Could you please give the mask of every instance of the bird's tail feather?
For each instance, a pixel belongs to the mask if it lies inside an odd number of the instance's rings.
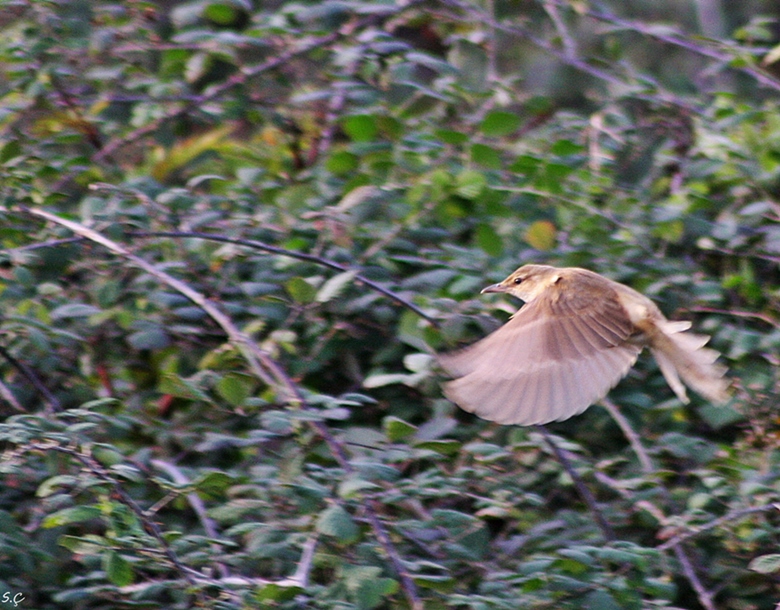
[[[667,382],[681,401],[688,403],[686,391],[680,378],[690,387],[703,396],[715,402],[722,403],[727,401],[729,397],[728,391],[729,381],[724,378],[727,368],[716,363],[719,353],[703,346],[710,340],[708,336],[682,332],[691,326],[688,322],[668,322],[661,328],[662,332],[652,343],[651,350]]]

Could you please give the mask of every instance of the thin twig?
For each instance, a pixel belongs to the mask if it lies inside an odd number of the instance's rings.
[[[609,398],[605,397],[601,399],[601,403],[609,413],[613,419],[618,425],[631,446],[641,465],[643,471],[647,474],[652,474],[654,470],[652,462],[640,439],[639,435],[634,431],[629,422],[614,403]]]
[[[773,511],[780,511],[780,503],[772,503],[766,505],[751,507],[730,512],[705,524],[691,528],[684,532],[673,537],[656,547],[658,551],[665,551],[677,545],[703,533],[721,526],[731,521],[737,520],[749,515]]]
[[[67,238],[56,239],[29,244],[6,250],[6,252],[19,252],[30,251],[43,248],[56,247],[73,243],[82,242],[86,238],[79,236]]]
[[[706,610],[716,610],[712,594],[704,587],[694,569],[682,545],[673,545],[674,552],[680,564],[687,579],[691,584],[695,591],[699,602]]]
[[[0,381],[0,399],[4,400],[11,405],[12,408],[18,411],[22,412],[26,412],[26,410],[19,402],[16,397],[11,391],[6,384]]]
[[[143,525],[145,531],[153,537],[167,558],[189,584],[193,586],[197,583],[193,575],[193,571],[183,564],[167,542],[157,523],[148,517],[144,511],[124,489],[117,480],[112,477],[99,462],[92,457],[74,448],[63,446],[56,443],[34,443],[25,446],[24,451],[37,450],[46,453],[53,450],[70,455],[80,462],[90,472],[111,487],[117,498],[135,514]]]
[[[308,580],[312,565],[318,537],[312,536],[306,540],[303,546],[300,559],[295,572],[293,576],[279,580],[275,580],[238,576],[229,576],[217,579],[207,578],[197,574],[192,575],[193,579],[199,583],[212,586],[233,587],[261,587],[269,585],[274,585],[278,587],[296,587],[304,589],[308,586]],[[121,587],[119,591],[126,595],[143,591],[153,586],[168,587],[177,584],[176,581],[166,580],[145,580],[144,582]]]
[[[631,427],[630,423],[620,412],[616,405],[605,397],[601,402],[622,430],[639,460],[646,475],[654,474],[655,468],[651,459],[645,449],[638,434]],[[697,595],[698,600],[706,610],[715,610],[711,593],[705,588],[697,574],[683,545],[679,541],[670,545],[683,569],[683,573],[690,583]],[[662,524],[666,521],[661,511],[648,502],[644,509],[650,511]],[[669,494],[665,487],[661,487],[663,494],[668,498]]]
[[[340,83],[335,86],[335,91],[329,101],[323,127],[319,141],[316,148],[318,158],[324,158],[330,149],[334,137],[339,127],[339,118],[347,100],[347,90],[350,83]],[[356,69],[356,64],[354,61],[345,71],[347,74],[352,75]]]
[[[195,238],[233,244],[240,245],[267,252],[314,263],[318,265],[342,272],[347,272],[354,269],[322,257],[305,253],[289,250],[254,240],[226,237],[228,236],[200,232],[186,231],[126,231],[126,235],[136,237],[162,237]],[[392,291],[369,279],[359,274],[355,274],[354,279],[389,298],[399,304],[411,310],[435,327],[439,326],[438,321],[427,314],[419,307]]]
[[[769,73],[758,70],[743,62],[735,63],[734,59],[739,59],[739,53],[752,54],[756,50],[740,48],[728,50],[732,52],[725,52],[698,44],[689,39],[688,35],[678,30],[676,31],[667,26],[661,29],[654,24],[647,24],[642,22],[625,19],[607,11],[585,8],[584,14],[599,20],[631,30],[664,43],[679,47],[702,56],[722,62],[726,66],[750,76],[763,86],[780,92],[780,81],[773,77]],[[558,3],[562,6],[568,6],[568,4]]]
[[[197,516],[205,532],[212,540],[216,540],[219,535],[214,521],[208,517],[205,504],[198,494],[193,492],[186,494],[186,499]],[[157,459],[153,459],[149,462],[154,467],[167,473],[177,485],[188,485],[192,483],[177,466],[167,461]],[[223,563],[217,561],[217,568],[220,574],[224,578],[229,577],[230,573],[228,567]],[[213,542],[211,545],[212,550],[216,552],[220,551],[219,547]]]
[[[235,344],[243,354],[258,377],[271,387],[284,386],[276,382],[279,366],[245,334],[241,332],[223,312],[203,295],[184,283],[132,253],[124,247],[99,233],[80,224],[63,218],[39,208],[28,208],[20,205],[17,209],[27,214],[41,218],[65,227],[75,233],[103,246],[110,251],[124,258],[137,267],[179,292],[203,310],[224,330],[231,342]],[[293,400],[292,395],[286,398]]]
[[[697,306],[690,308],[690,311],[701,313],[711,313],[728,316],[741,317],[739,318],[753,319],[761,321],[776,328],[780,328],[780,322],[769,315],[759,312],[754,312],[735,310],[728,310],[702,306]]]
[[[543,0],[543,7],[553,23],[563,46],[565,56],[570,60],[577,58],[577,50],[575,42],[571,36],[565,23],[558,10],[558,5],[551,0]]]
[[[40,395],[47,406],[47,412],[53,412],[62,410],[62,406],[59,400],[38,377],[32,369],[24,363],[18,360],[4,347],[0,345],[0,355],[4,358],[25,377]]]
[[[356,31],[369,26],[422,3],[427,0],[409,0],[399,7],[396,13],[383,15],[379,18],[375,15],[371,15],[347,22],[341,27],[328,34],[314,38],[305,44],[276,54],[270,59],[253,67],[244,67],[220,84],[211,87],[203,94],[187,100],[182,104],[166,112],[151,122],[105,144],[92,158],[92,162],[100,162],[111,158],[116,152],[141,139],[156,133],[168,122],[197,110],[209,102],[219,98],[230,89],[244,84],[250,80],[266,72],[280,68],[295,58],[306,55],[321,48],[325,47],[342,38],[353,36]],[[75,173],[69,173],[61,178],[51,190],[56,191],[62,188],[74,177]]]
[[[552,450],[556,458],[572,479],[579,494],[588,506],[607,541],[613,541],[616,537],[612,528],[605,518],[595,498],[590,490],[576,471],[573,466],[566,452],[559,447],[545,427],[541,425],[536,425],[535,428],[541,433],[545,440]]]

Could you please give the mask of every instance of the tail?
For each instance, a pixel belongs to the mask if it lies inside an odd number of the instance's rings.
[[[681,401],[685,403],[689,402],[685,389],[680,378],[695,391],[713,402],[722,403],[729,399],[729,380],[724,377],[727,368],[716,363],[719,353],[703,346],[709,341],[709,337],[685,332],[690,326],[690,322],[665,322],[661,327],[661,332],[652,339],[650,348],[667,382]]]

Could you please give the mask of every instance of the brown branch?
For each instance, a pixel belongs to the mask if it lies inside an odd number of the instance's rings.
[[[569,458],[569,454],[558,446],[551,435],[544,426],[540,425],[533,426],[540,432],[548,445],[552,450],[555,457],[572,479],[579,494],[588,506],[607,541],[613,541],[616,537],[611,525],[607,521],[598,505],[597,501],[590,490],[579,475],[575,470]]]
[[[703,533],[716,528],[729,522],[737,520],[749,515],[773,511],[780,511],[780,503],[773,503],[755,507],[751,507],[730,512],[703,525],[691,528],[684,532],[673,537],[656,547],[657,550],[664,551]]]
[[[212,540],[218,539],[218,534],[215,522],[208,516],[206,507],[204,502],[197,493],[192,492],[185,495],[190,506],[195,513],[203,528],[208,537]],[[158,459],[151,459],[150,464],[156,468],[168,474],[176,485],[190,485],[191,481],[176,465],[170,462]],[[229,577],[230,573],[228,568],[223,562],[217,562],[217,569],[223,578]],[[213,541],[210,545],[212,551],[217,552],[221,550]]]
[[[780,321],[770,316],[770,315],[759,312],[754,312],[735,310],[728,310],[702,306],[690,307],[690,311],[701,313],[710,313],[749,319],[753,319],[761,321],[776,328],[780,328]]]
[[[622,19],[610,13],[591,9],[583,11],[586,15],[633,31],[668,44],[680,47],[708,58],[722,62],[730,68],[747,74],[763,86],[780,91],[780,82],[767,73],[754,68],[731,64],[741,56],[737,53],[748,54],[758,50],[737,48],[730,53],[695,44],[680,32],[666,34],[660,33],[651,26],[638,22]],[[562,50],[540,36],[530,29],[517,25],[509,25],[495,21],[489,14],[462,0],[440,0],[445,5],[450,6],[472,15],[472,17],[489,26],[525,39],[565,64],[609,84],[626,85],[627,79],[596,67],[580,57],[571,54],[571,49],[567,47]],[[673,105],[694,112],[699,112],[692,104],[668,91],[662,91],[660,89],[656,95],[646,95],[631,93],[632,97]],[[562,8],[570,9],[570,5],[556,0],[544,0],[545,3],[556,4]]]
[[[694,569],[689,558],[682,546],[678,544],[673,546],[674,553],[682,567],[684,575],[691,584],[696,593],[698,600],[706,610],[717,610],[713,600],[712,594],[704,587]]]
[[[240,238],[233,238],[222,235],[208,233],[188,231],[126,231],[126,235],[136,237],[162,237],[195,238],[239,245],[308,262],[342,272],[352,271],[349,267],[328,259],[318,256],[285,249],[258,241]],[[438,322],[417,306],[396,293],[357,273],[354,278],[357,282],[361,283],[389,298],[399,304],[413,311],[433,326],[438,328]]]
[[[577,48],[573,38],[569,32],[565,22],[558,9],[559,5],[552,0],[542,0],[543,7],[551,20],[561,41],[565,56],[570,60],[575,59],[577,55]]]
[[[730,53],[697,44],[688,38],[686,34],[680,31],[665,26],[666,34],[653,25],[649,25],[639,21],[625,19],[604,10],[588,9],[586,8],[583,13],[598,20],[627,29],[670,45],[676,46],[705,57],[722,62],[730,68],[748,75],[765,87],[780,91],[780,81],[767,73],[748,66],[740,65],[732,65],[735,59],[739,58],[741,54],[751,55],[755,50],[738,47],[729,49]],[[560,6],[569,6],[564,4],[559,2]]]
[[[0,345],[0,355],[4,358],[15,368],[19,371],[22,375],[35,389],[46,404],[48,412],[53,412],[61,410],[62,406],[59,400],[38,377],[36,373],[28,366],[24,363],[18,360],[4,347]]]
[[[618,425],[631,446],[639,461],[642,467],[643,472],[651,475],[654,471],[654,467],[648,453],[645,449],[638,434],[634,431],[629,422],[614,403],[605,396],[600,401],[613,419]]]
[[[629,422],[620,412],[617,406],[605,397],[601,402],[622,430],[638,458],[644,473],[650,476],[656,471],[651,459],[645,449],[638,434],[634,431]],[[677,541],[670,546],[682,567],[683,573],[693,588],[701,605],[707,610],[716,610],[711,592],[705,588],[697,574],[681,541]],[[663,523],[666,521],[661,510],[649,503],[645,503],[642,509],[647,510]],[[661,487],[663,494],[668,500],[669,494],[665,487]]]

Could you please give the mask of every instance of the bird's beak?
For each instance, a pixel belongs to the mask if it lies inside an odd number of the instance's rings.
[[[485,287],[481,292],[481,294],[490,293],[503,293],[507,292],[506,286],[502,283],[498,283]]]

